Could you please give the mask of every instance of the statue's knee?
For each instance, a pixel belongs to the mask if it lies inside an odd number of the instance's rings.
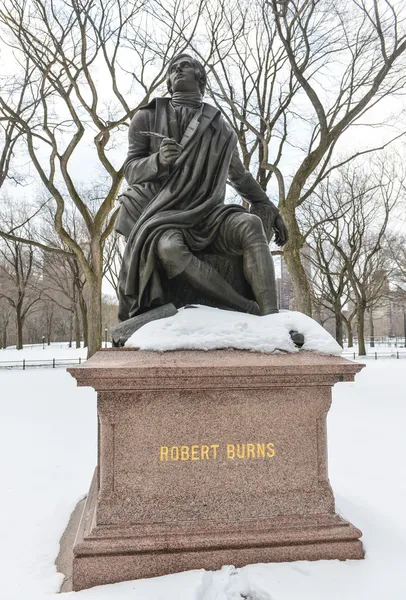
[[[259,217],[253,214],[244,214],[244,219],[241,223],[240,233],[241,237],[241,242],[243,247],[256,243],[264,242],[267,243],[262,221]]]
[[[182,232],[178,230],[169,230],[161,235],[157,245],[156,252],[158,259],[161,263],[169,279],[171,279],[182,273],[188,266],[193,256],[185,242]]]
[[[257,234],[263,234],[264,232],[263,224],[261,219],[257,215],[251,214],[250,213],[246,215],[248,226],[250,231]]]

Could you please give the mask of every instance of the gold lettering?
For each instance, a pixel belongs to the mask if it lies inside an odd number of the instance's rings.
[[[265,444],[263,443],[258,443],[257,446],[257,456],[258,458],[263,457],[265,457]]]
[[[203,444],[201,445],[196,444],[192,445],[171,446],[173,447],[163,446],[159,446],[159,460],[162,462],[175,461],[193,461],[217,459],[217,454],[221,444]],[[274,443],[247,443],[235,444],[229,443],[225,445],[225,455],[227,460],[240,459],[271,458],[275,456],[276,452]]]
[[[168,452],[169,450],[167,446],[161,446],[160,449],[160,461],[164,461],[164,460],[168,461]]]
[[[219,444],[211,444],[210,447],[212,448],[213,452],[213,458],[216,459],[217,455],[217,449],[219,448]]]
[[[275,454],[274,444],[272,443],[267,443],[267,456],[269,457],[273,457]]]
[[[227,444],[227,459],[234,459],[235,457],[235,449],[234,444]]]
[[[181,460],[184,461],[189,460],[189,447],[187,446],[181,446]]]
[[[247,446],[247,458],[255,458],[255,445],[251,443],[248,443]]]
[[[241,459],[245,458],[245,444],[237,444],[237,457]]]

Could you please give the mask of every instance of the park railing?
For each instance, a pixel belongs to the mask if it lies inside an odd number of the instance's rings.
[[[406,347],[405,345],[406,343],[405,336],[399,337],[387,337],[381,336],[379,337],[365,337],[364,341],[366,345],[370,347],[384,345],[390,347]],[[356,345],[358,344],[358,338],[354,336],[353,340],[353,344]],[[348,341],[345,337],[343,341],[344,341],[345,345]]]
[[[356,352],[349,352],[348,350],[344,350],[342,354],[343,358],[350,358],[354,360],[377,360],[383,358],[406,359],[406,352],[399,351],[395,349],[396,350],[380,351],[373,352],[369,351],[366,355],[360,355]]]
[[[0,369],[6,369],[19,368],[25,370],[32,367],[51,368],[57,368],[76,365],[79,364],[79,365],[86,360],[80,357],[78,358],[69,358],[67,359],[59,358],[30,360],[25,358],[23,359],[11,361],[0,361]]]
[[[59,368],[83,364],[82,363],[87,359],[80,357],[76,358],[66,358],[38,359],[23,359],[8,361],[0,361],[0,369],[16,369],[14,368],[25,370],[32,367],[43,368]],[[385,358],[406,359],[406,351],[402,348],[400,351],[395,348],[387,348],[386,350],[370,351],[365,355],[360,355],[356,352],[344,349],[342,356],[353,360],[376,360]]]

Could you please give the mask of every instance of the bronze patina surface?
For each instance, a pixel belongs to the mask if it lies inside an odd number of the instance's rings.
[[[123,321],[171,302],[178,308],[189,303],[199,303],[261,315],[278,312],[274,269],[268,241],[273,234],[279,247],[287,243],[287,231],[279,211],[241,161],[237,149],[237,136],[218,109],[202,101],[207,78],[203,66],[189,55],[176,56],[169,64],[167,80],[170,97],[154,99],[136,113],[130,124],[128,153],[125,165],[125,177],[129,187],[121,197],[121,207],[116,226],[117,231],[125,236],[126,242],[120,277],[120,296],[119,319]],[[241,204],[224,204],[227,180],[252,209],[249,213]]]

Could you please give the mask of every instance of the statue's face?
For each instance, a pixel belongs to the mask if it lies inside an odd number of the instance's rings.
[[[175,61],[171,66],[169,75],[172,91],[172,92],[191,91],[199,91],[198,79],[197,81],[195,70],[190,60],[186,57],[181,58]]]

